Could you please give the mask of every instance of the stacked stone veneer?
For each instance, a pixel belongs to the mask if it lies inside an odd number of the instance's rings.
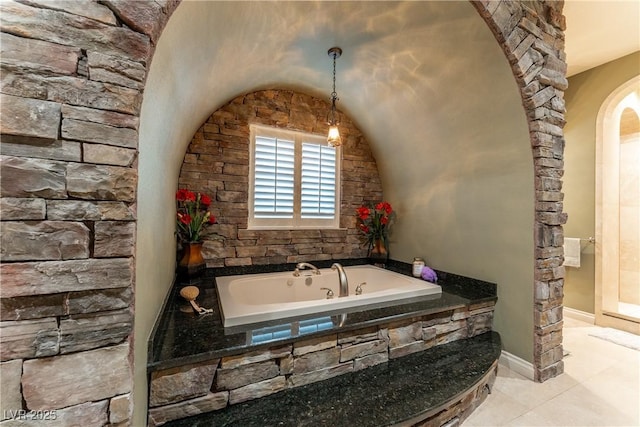
[[[481,15],[485,18],[508,58],[521,91],[524,107],[527,115],[533,154],[535,177],[535,211],[534,238],[535,244],[534,291],[534,371],[536,381],[544,381],[563,372],[562,327],[562,307],[565,270],[563,266],[563,226],[568,217],[563,211],[563,197],[562,188],[564,140],[563,132],[565,107],[564,90],[568,87],[564,49],[565,18],[562,14],[563,1],[550,0],[533,2],[485,1],[473,2]]]
[[[446,408],[422,421],[415,423],[410,427],[451,427],[458,426],[471,415],[471,414],[487,397],[491,392],[497,376],[498,366],[498,361],[496,361],[485,376],[472,388],[464,393],[458,400],[453,402]]]
[[[212,213],[219,219],[219,224],[209,229],[225,237],[224,241],[205,238],[203,254],[209,267],[286,263],[363,257],[367,254],[356,226],[355,210],[362,205],[370,205],[381,201],[382,189],[376,164],[365,138],[349,118],[340,113],[340,129],[343,142],[341,150],[341,178],[340,229],[290,230],[247,230],[250,145],[250,124],[257,124],[322,135],[327,133],[326,115],[331,106],[324,101],[304,94],[286,90],[265,90],[238,97],[212,114],[196,133],[189,146],[182,166],[179,181],[179,186],[209,194],[213,196]]]
[[[468,307],[362,329],[301,340],[293,343],[226,357],[190,365],[153,372],[151,376],[149,425],[160,425],[172,420],[221,409],[227,406],[266,396],[290,388],[305,385],[386,362],[392,359],[428,349],[434,346],[474,336],[491,330],[495,302],[472,304]]]
[[[178,7],[179,0],[134,1],[106,0],[92,3],[24,1],[20,3],[0,2],[0,26],[2,47],[0,88],[2,112],[0,116],[2,181],[1,204],[3,225],[1,298],[2,306],[2,409],[36,409],[30,386],[21,387],[23,373],[43,372],[45,363],[58,362],[58,377],[40,378],[39,387],[57,399],[40,406],[58,410],[64,424],[99,425],[128,419],[129,374],[125,374],[127,385],[105,392],[88,391],[72,398],[58,392],[54,383],[62,378],[77,385],[92,377],[109,378],[112,374],[102,362],[112,349],[131,351],[125,338],[101,341],[97,334],[118,315],[126,318],[120,334],[130,336],[133,279],[131,256],[135,244],[136,160],[141,95],[154,46],[171,13]],[[513,68],[529,123],[536,176],[535,261],[535,352],[533,357],[537,380],[542,381],[562,372],[561,313],[563,279],[562,256],[563,224],[561,180],[562,173],[565,71],[563,44],[564,21],[561,1],[482,1],[472,2],[495,35]],[[86,369],[65,362],[75,353],[86,356]],[[115,372],[129,373],[130,362],[120,360]],[[71,324],[82,325],[83,333],[68,334]],[[72,353],[62,353],[60,341],[67,336],[65,345]]]

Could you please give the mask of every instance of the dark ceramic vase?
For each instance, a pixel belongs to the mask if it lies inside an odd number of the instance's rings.
[[[190,242],[183,245],[183,255],[178,264],[178,275],[182,277],[189,278],[198,277],[204,271],[206,264],[202,255],[202,250],[203,242]]]
[[[386,239],[382,238],[376,238],[372,243],[369,249],[368,258],[369,258],[369,262],[376,266],[384,268],[389,258],[389,253],[388,249],[386,245]]]

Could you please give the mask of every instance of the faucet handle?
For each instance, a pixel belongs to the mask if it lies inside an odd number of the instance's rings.
[[[333,298],[334,294],[334,292],[329,288],[323,287],[319,289],[321,290],[325,290],[327,291],[326,296],[327,299],[329,299]]]
[[[300,276],[300,272],[298,268],[296,267],[293,273],[294,278],[295,277],[299,277]]]
[[[356,287],[355,292],[356,295],[361,295],[363,291],[362,286],[364,286],[368,283],[364,282],[362,282]]]

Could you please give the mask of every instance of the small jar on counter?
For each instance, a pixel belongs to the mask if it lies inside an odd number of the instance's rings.
[[[415,257],[413,261],[413,264],[412,273],[414,277],[421,277],[422,270],[425,265],[425,261],[421,258],[419,257]]]

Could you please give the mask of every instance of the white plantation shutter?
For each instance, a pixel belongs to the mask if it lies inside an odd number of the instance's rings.
[[[265,229],[282,228],[286,229],[305,228],[339,228],[339,183],[340,171],[338,150],[327,145],[326,137],[279,129],[253,125],[251,129],[251,170],[249,204],[249,228]]]
[[[336,152],[335,148],[314,143],[308,143],[304,142],[302,146],[301,188],[301,218],[333,218],[335,214],[336,196]]]
[[[254,213],[256,218],[292,218],[294,211],[294,183],[295,145],[293,141],[257,136],[255,142],[254,203]]]

